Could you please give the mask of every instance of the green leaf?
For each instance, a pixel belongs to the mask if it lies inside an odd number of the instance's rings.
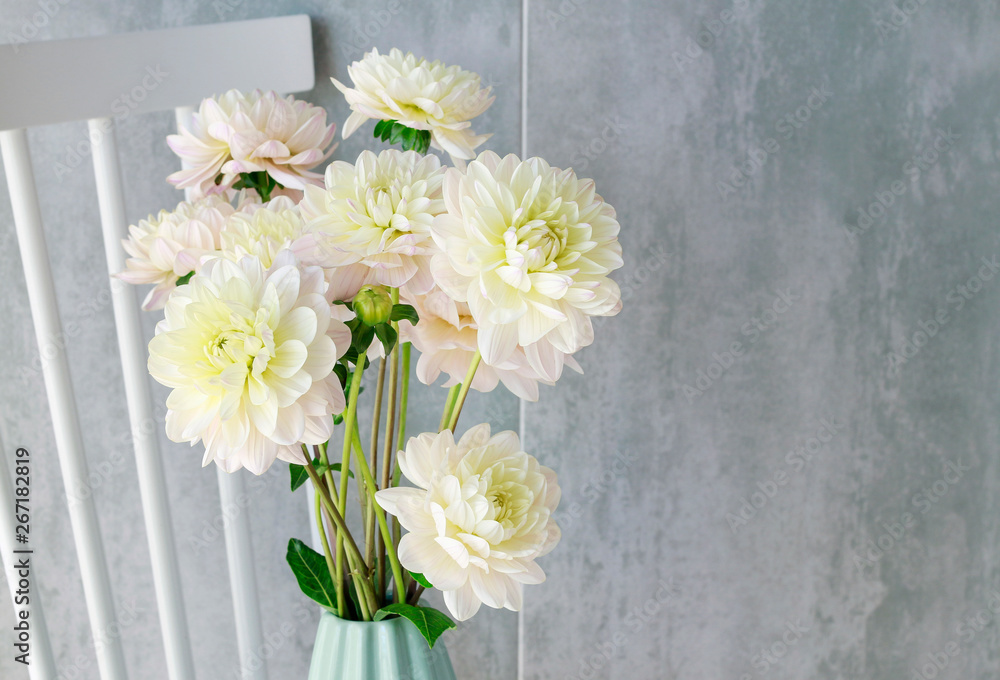
[[[403,131],[402,138],[402,146],[403,150],[414,150],[418,136],[417,130],[411,128],[407,128]]]
[[[387,357],[391,352],[396,343],[398,336],[397,332],[393,329],[391,325],[382,322],[374,327],[375,332],[381,342]]]
[[[374,137],[381,138],[386,127],[391,127],[392,121],[381,120],[376,123],[373,133]]]
[[[308,473],[304,465],[293,464],[289,464],[290,478],[290,487],[293,492],[302,486],[308,478]]]
[[[366,353],[375,336],[374,328],[369,326],[363,326],[355,336],[352,342],[352,346],[358,353],[359,359],[361,355]]]
[[[429,607],[422,607],[405,604],[391,604],[383,607],[374,616],[374,621],[379,621],[393,615],[398,615],[412,622],[428,642],[429,647],[433,647],[437,639],[447,630],[457,626],[449,617],[437,610]]]
[[[237,188],[248,188],[257,191],[259,186],[258,173],[240,173],[240,179],[235,186]]]
[[[345,392],[347,391],[350,380],[349,376],[353,374],[348,365],[349,364],[356,364],[358,356],[357,350],[350,346],[341,358],[339,365],[343,365],[347,377],[344,378]]]
[[[291,491],[295,491],[302,486],[309,477],[305,466],[294,464],[289,464]],[[341,463],[328,464],[326,465],[319,463],[319,459],[314,459],[313,464],[317,474],[321,476],[330,471],[339,473],[342,467]],[[349,468],[348,475],[351,478],[355,478],[353,473]]]
[[[422,154],[426,154],[430,146],[431,138],[431,132],[427,130],[419,131],[418,143],[414,150]]]
[[[194,274],[194,270],[178,278],[177,283],[176,281],[176,286],[186,285],[190,280]]]
[[[418,323],[419,319],[417,312],[413,306],[406,304],[395,304],[390,315],[390,321],[396,321],[405,320],[415,325]]]
[[[405,126],[395,121],[389,139],[390,144],[397,144],[402,141],[405,131],[409,129]]]
[[[250,173],[240,173],[239,178],[233,185],[234,189],[252,189],[261,197],[262,201],[267,202],[275,189],[284,188],[277,180],[265,171],[257,171]]]
[[[294,574],[303,593],[329,610],[334,612],[337,608],[335,586],[324,556],[311,549],[299,539],[292,538],[289,542],[286,559]]]
[[[434,587],[426,578],[423,574],[410,571],[410,575],[413,577],[416,582],[425,588],[430,589]]]
[[[334,366],[333,371],[337,376],[342,388],[346,385],[348,377],[348,371],[347,367],[340,363],[339,363]]]
[[[314,466],[318,475],[324,475],[327,471],[340,472],[342,467],[342,463],[336,463],[324,465],[320,464],[316,461]],[[348,475],[350,478],[354,478],[353,472],[348,468]]]
[[[396,120],[385,120],[387,121],[382,121],[383,125],[379,135],[382,141],[384,142],[388,140],[394,127],[397,122]]]

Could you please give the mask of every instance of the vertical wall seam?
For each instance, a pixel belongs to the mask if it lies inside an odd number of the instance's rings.
[[[520,82],[520,153],[522,160],[528,158],[528,141],[527,137],[528,111],[528,74],[529,70],[528,53],[528,32],[529,6],[530,0],[521,0],[521,48],[520,63],[521,67]],[[522,602],[522,606],[517,618],[517,680],[525,680],[525,612],[526,602]],[[518,410],[518,429],[523,448],[527,448],[525,425],[526,401],[519,399]]]
[[[521,65],[520,120],[520,154],[523,161],[528,155],[527,131],[528,113],[528,28],[529,0],[522,0],[521,19],[521,50],[520,61]]]

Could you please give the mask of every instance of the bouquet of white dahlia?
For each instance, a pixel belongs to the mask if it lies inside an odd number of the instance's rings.
[[[623,265],[615,211],[595,191],[594,183],[540,159],[475,151],[490,135],[475,135],[469,123],[494,101],[476,74],[393,50],[386,56],[374,50],[349,68],[353,87],[334,81],[352,107],[344,137],[374,118],[374,136],[403,150],[364,151],[353,163],[336,159],[321,173],[313,171],[333,153],[334,128],[323,109],[273,93],[231,91],[202,103],[190,127],[167,139],[185,166],[168,180],[188,192],[188,201],[132,226],[124,245],[131,257],[119,278],[134,284],[155,284],[143,307],[165,313],[149,346],[149,372],[169,389],[165,430],[171,440],[204,446],[204,463],[262,475],[278,458],[289,464],[292,491],[308,482],[315,488],[318,550],[292,538],[287,559],[304,593],[340,618],[367,622],[395,615],[419,621],[430,645],[452,621],[419,603],[424,588],[439,589],[452,616],[465,621],[482,606],[519,610],[524,586],[546,579],[536,560],[554,548],[561,534],[552,517],[561,496],[555,472],[524,451],[515,432],[493,433],[485,423],[457,432],[469,389],[487,393],[501,384],[523,400],[538,400],[540,383],[554,385],[566,365],[581,370],[572,355],[593,341],[592,317],[616,315],[621,306],[620,290],[608,275]],[[446,377],[440,428],[407,439],[406,422],[413,346],[419,351],[414,374],[428,386]],[[366,433],[359,425],[358,404],[365,374],[375,405]],[[347,521],[352,485],[360,502],[360,522]],[[455,165],[446,167],[430,148],[445,152]],[[337,429],[344,445],[335,452],[330,444]]]

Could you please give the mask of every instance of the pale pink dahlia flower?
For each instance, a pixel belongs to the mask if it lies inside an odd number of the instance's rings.
[[[205,99],[194,117],[192,128],[167,138],[168,145],[184,161],[186,168],[169,176],[168,180],[179,188],[194,187],[199,194],[220,193],[230,190],[241,173],[265,172],[287,189],[303,190],[307,184],[320,184],[323,176],[309,171],[330,156],[336,145],[331,145],[336,125],[326,125],[326,110],[289,96],[282,98],[273,92],[254,91],[246,94],[232,89],[220,97]]]

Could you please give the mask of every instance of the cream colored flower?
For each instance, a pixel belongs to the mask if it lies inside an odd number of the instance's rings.
[[[250,204],[241,211],[234,214],[227,220],[220,234],[222,256],[234,261],[238,261],[247,255],[255,256],[260,260],[264,268],[269,268],[281,250],[292,248],[294,242],[303,235],[303,223],[296,205],[291,199],[282,196],[273,199],[266,204]]]
[[[227,218],[234,214],[235,209],[221,197],[211,196],[192,203],[181,201],[173,211],[162,211],[156,216],[151,216],[129,227],[129,238],[121,242],[131,257],[126,261],[126,270],[116,276],[124,281],[133,284],[156,284],[143,301],[143,310],[161,309],[179,278],[197,270],[202,257],[215,252],[220,246],[220,232]]]
[[[405,569],[423,574],[432,585],[443,592],[446,606],[457,619],[466,620],[475,614],[483,603],[494,608],[521,609],[523,585],[543,583],[546,575],[534,560],[552,550],[559,541],[560,531],[552,517],[561,496],[555,473],[522,450],[516,433],[507,430],[491,437],[489,424],[472,427],[457,443],[449,429],[437,434],[426,433],[410,439],[399,457],[401,471],[418,488],[398,487],[379,491],[375,498],[384,509],[397,517],[408,533],[400,540],[398,556]]]
[[[492,103],[491,88],[482,89],[480,77],[457,66],[446,66],[439,61],[429,62],[394,48],[385,56],[374,49],[347,68],[355,87],[350,88],[333,78],[335,86],[343,92],[353,112],[344,125],[343,136],[347,139],[365,120],[397,120],[409,128],[431,131],[431,145],[448,153],[454,158],[467,160],[475,157],[475,149],[492,135],[474,135],[469,121],[484,112]]]
[[[530,364],[545,380],[556,380],[567,356],[593,341],[592,316],[616,315],[621,305],[620,289],[607,275],[622,266],[621,248],[617,238],[619,229],[614,209],[595,193],[593,180],[579,180],[572,170],[558,170],[538,157],[522,161],[513,154],[502,159],[493,152],[483,152],[464,173],[449,168],[443,189],[447,212],[435,218],[431,234],[443,252],[433,257],[432,268],[436,283],[456,301],[467,302],[478,327],[478,345],[487,364],[496,365],[511,357],[522,346]]]
[[[414,306],[420,320],[415,326],[406,321],[400,322],[400,335],[403,342],[411,341],[420,353],[416,368],[416,374],[421,383],[432,385],[443,371],[448,377],[444,387],[450,387],[463,381],[477,347],[477,326],[466,303],[456,301],[437,288],[422,296],[403,294],[403,301]],[[517,397],[530,401],[537,401],[539,396],[538,382],[551,385],[555,381],[543,379],[530,365],[522,349],[518,348],[509,358],[494,366],[480,363],[470,388],[483,392],[491,392],[500,381]],[[564,360],[576,371],[582,370],[571,356]]]
[[[426,292],[433,284],[430,268],[430,257],[436,250],[429,231],[433,219],[445,209],[440,190],[444,174],[437,157],[386,149],[377,156],[370,151],[362,152],[355,165],[337,160],[327,168],[324,189],[309,186],[300,207],[310,236],[315,242],[314,259],[325,267],[354,268],[344,276],[393,287],[408,286],[418,293]]]
[[[332,320],[330,306],[324,298],[325,282],[320,268],[300,266],[290,251],[282,251],[268,271],[255,257],[246,256],[238,262],[213,257],[204,263],[201,273],[172,293],[149,347],[148,371],[158,382],[172,389],[167,401],[166,432],[173,442],[205,442],[204,465],[213,461],[229,472],[242,467],[261,475],[277,458],[302,464],[301,444],[314,445],[326,442],[333,432],[332,414],[342,412],[346,401],[333,367],[351,342],[350,332],[342,323]]]
[[[205,99],[194,117],[192,128],[167,138],[168,145],[189,167],[169,176],[168,180],[179,188],[195,187],[202,194],[223,192],[231,188],[241,173],[265,172],[286,188],[301,190],[308,184],[321,182],[322,176],[309,171],[328,157],[337,145],[330,146],[336,125],[326,125],[326,110],[289,96],[282,98],[273,92],[254,91],[246,94],[232,89],[220,97]]]

